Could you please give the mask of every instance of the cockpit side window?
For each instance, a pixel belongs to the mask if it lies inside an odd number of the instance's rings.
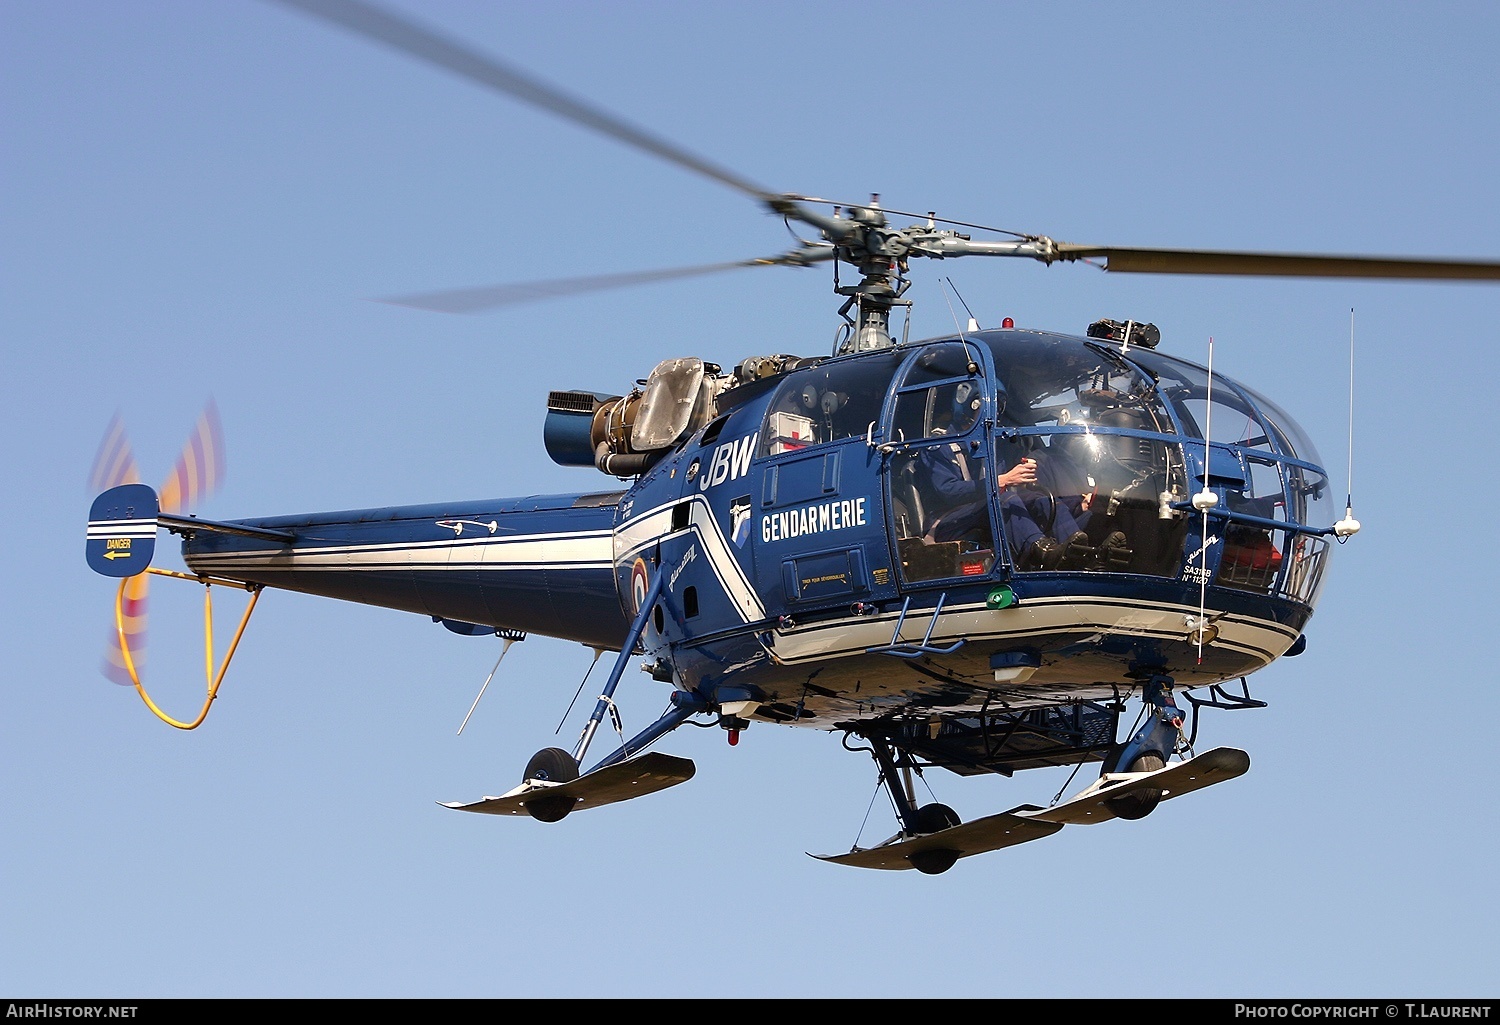
[[[873,422],[878,421],[888,388],[903,354],[883,351],[846,360],[835,361],[789,374],[773,396],[762,435],[762,455],[774,454],[865,435]]]
[[[1173,446],[1151,439],[1072,427],[1048,430],[1031,428],[1002,431],[995,445],[997,481],[1005,487],[1000,496],[1001,521],[1018,571],[1103,572],[1174,576],[1181,570],[1187,519],[1161,515],[1163,492],[1184,492],[1181,459],[1173,457]],[[1031,467],[1029,473],[1019,473],[1023,464]]]
[[[912,360],[898,389],[889,441],[909,442],[932,437],[966,434],[982,417],[982,371],[970,374],[969,367],[974,365],[969,346],[962,343],[944,343],[927,347]]]

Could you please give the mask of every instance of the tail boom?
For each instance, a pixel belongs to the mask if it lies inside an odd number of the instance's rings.
[[[196,573],[427,615],[439,619],[569,639],[600,648],[617,649],[630,628],[617,589],[611,546],[616,507],[603,496],[569,495],[495,501],[385,508],[244,520],[193,531],[193,521],[171,527],[186,534],[182,552],[188,567]],[[289,537],[284,543],[266,539],[275,534]],[[234,534],[216,527],[242,528]]]

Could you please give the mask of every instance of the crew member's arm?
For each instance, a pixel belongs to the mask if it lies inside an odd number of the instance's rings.
[[[1003,491],[1007,488],[1023,484],[1034,485],[1037,480],[1037,465],[1034,459],[1028,457],[1023,459],[996,479],[997,490]]]

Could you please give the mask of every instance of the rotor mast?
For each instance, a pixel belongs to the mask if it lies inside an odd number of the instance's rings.
[[[912,235],[921,228],[892,229],[876,194],[866,206],[849,207],[845,216],[837,206],[832,217],[813,212],[793,201],[794,197],[783,197],[770,203],[777,212],[816,227],[833,247],[837,259],[855,266],[862,277],[857,284],[836,287],[834,292],[849,299],[840,311],[853,327],[835,354],[839,355],[893,346],[889,328],[891,308],[905,304],[901,298],[911,282],[905,277],[909,256],[913,254]]]
[[[910,304],[901,298],[911,283],[906,274],[911,257],[941,258],[968,255],[1025,256],[1044,259],[1048,241],[1029,237],[1013,242],[974,242],[965,234],[936,228],[936,214],[929,213],[927,223],[898,228],[891,227],[876,194],[868,205],[847,207],[847,215],[837,206],[832,217],[813,212],[796,201],[807,197],[783,196],[766,201],[775,212],[818,228],[838,259],[856,267],[862,276],[858,284],[835,287],[835,293],[849,298],[840,313],[852,322],[852,330],[835,354],[839,355],[889,347],[894,344],[889,327],[892,307]],[[856,316],[849,318],[849,310],[857,308]]]
[[[851,209],[849,220],[860,226],[858,246],[839,246],[839,256],[857,267],[862,276],[858,284],[835,288],[836,293],[850,298],[841,311],[846,317],[851,305],[857,307],[851,334],[840,348],[839,354],[890,347],[893,343],[889,330],[890,312],[911,282],[904,276],[907,267],[905,247],[899,245],[899,233],[889,232],[884,212],[879,208],[879,195],[873,195],[870,206]]]

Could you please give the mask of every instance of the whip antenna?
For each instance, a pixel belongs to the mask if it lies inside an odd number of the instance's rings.
[[[1202,662],[1202,650],[1205,640],[1211,640],[1206,615],[1206,594],[1208,550],[1210,543],[1208,511],[1218,504],[1218,497],[1211,489],[1210,460],[1211,444],[1213,339],[1210,335],[1208,347],[1208,371],[1206,395],[1206,410],[1204,434],[1204,472],[1203,489],[1192,497],[1192,505],[1202,513],[1200,581],[1200,611],[1193,633],[1198,651],[1198,662]]]
[[[948,305],[968,361],[967,372],[972,375],[978,374],[981,368],[976,358],[969,348],[969,343],[963,329],[960,325],[951,301],[944,297]],[[979,327],[950,278],[944,278],[945,282],[959,300],[969,314],[968,327],[969,332],[977,331]]]
[[[1340,543],[1359,531],[1361,524],[1352,515],[1353,436],[1354,430],[1354,308],[1350,310],[1350,357],[1349,380],[1348,421],[1348,469],[1345,517],[1336,523],[1333,529],[1336,537]]]
[[[948,285],[964,307],[968,316],[968,329],[970,333],[980,330],[980,326],[977,320],[952,281],[951,276],[945,279]]]
[[[497,635],[501,637],[503,641],[502,651],[481,687],[468,712],[465,716],[456,734],[461,735],[489,684],[498,670],[499,666],[512,644],[525,639],[525,634],[519,631],[505,630],[496,630]]]

